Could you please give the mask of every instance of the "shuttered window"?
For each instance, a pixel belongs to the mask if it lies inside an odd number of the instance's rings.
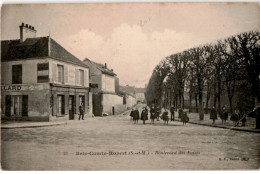
[[[57,65],[58,71],[58,82],[64,84],[64,66],[62,65]]]
[[[37,64],[37,83],[45,83],[49,82],[49,63],[41,63]]]

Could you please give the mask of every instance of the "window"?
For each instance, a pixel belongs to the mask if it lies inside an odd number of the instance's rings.
[[[22,84],[22,65],[13,65],[12,68],[12,84]]]
[[[83,70],[79,70],[79,81],[80,79],[79,84],[82,86],[84,86],[84,71]]]
[[[49,82],[49,63],[39,63],[37,66],[37,83],[44,83]]]
[[[58,115],[64,115],[65,113],[65,99],[64,95],[59,95],[57,96],[58,98]]]
[[[62,83],[63,85],[64,83],[64,66],[60,65],[57,65],[58,71],[58,82]]]

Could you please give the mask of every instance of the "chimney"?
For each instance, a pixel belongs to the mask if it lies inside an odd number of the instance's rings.
[[[107,64],[105,62],[105,69],[107,69]]]
[[[32,38],[36,37],[36,33],[37,31],[32,26],[27,24],[21,23],[20,27],[19,25],[20,31],[20,43],[24,42],[27,38]]]
[[[113,69],[110,70],[113,72]]]

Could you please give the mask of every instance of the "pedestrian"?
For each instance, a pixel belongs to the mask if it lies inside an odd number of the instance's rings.
[[[134,108],[132,108],[130,115],[130,120],[133,120],[134,110]]]
[[[155,124],[154,123],[154,119],[156,119],[155,110],[154,104],[153,106],[152,104],[150,111],[150,115],[151,123]]]
[[[82,116],[82,120],[84,120],[84,112],[83,101],[79,107],[79,113],[80,111],[79,116],[79,121]]]
[[[133,116],[134,124],[138,123],[136,124],[138,124],[139,116],[139,112],[137,108],[135,108]]]
[[[181,120],[183,123],[183,125],[187,125],[186,124],[189,120],[189,118],[187,114],[187,112],[183,112],[181,116]]]
[[[226,111],[226,107],[224,106],[223,105],[221,115],[220,116],[222,121],[222,125],[226,123],[226,121],[228,118],[228,112]]]
[[[165,122],[163,123],[168,125],[169,117],[168,116],[168,112],[165,108],[165,110],[162,115],[161,118],[161,119]]]
[[[171,121],[174,121],[175,120],[174,116],[175,112],[174,114],[175,109],[174,106],[171,106],[170,110],[171,114]]]
[[[160,112],[160,108],[161,107],[157,106],[155,112],[157,120],[157,121],[161,121],[159,119],[161,111]]]
[[[178,110],[178,114],[179,114],[178,118],[182,118],[181,117],[183,113],[183,109],[180,107]]]
[[[148,120],[148,111],[147,107],[143,107],[143,109],[141,115],[141,120],[143,120],[143,124],[145,124],[145,121]]]
[[[233,121],[233,126],[238,126],[239,124],[239,117],[237,109],[236,111],[235,109],[234,113],[231,114],[230,120]]]
[[[213,121],[212,124],[215,124],[215,120],[217,119],[217,112],[214,106],[213,106],[210,112],[210,119],[214,120]]]

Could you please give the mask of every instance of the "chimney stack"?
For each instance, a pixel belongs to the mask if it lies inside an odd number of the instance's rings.
[[[107,64],[105,62],[105,69],[107,69]]]
[[[20,31],[20,43],[24,42],[27,38],[32,38],[36,37],[36,32],[37,32],[34,28],[33,26],[27,24],[21,23],[20,27],[19,25]]]

